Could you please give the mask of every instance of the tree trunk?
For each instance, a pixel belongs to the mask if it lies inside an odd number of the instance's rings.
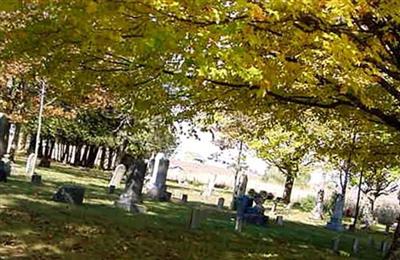
[[[62,162],[65,164],[67,163],[69,159],[70,147],[69,143],[67,143],[63,146],[65,146],[65,148],[63,152],[63,158]]]
[[[34,153],[35,149],[36,140],[36,136],[35,134],[31,134],[29,144],[27,151],[27,155],[29,155],[33,153]]]
[[[107,157],[108,161],[107,166],[107,170],[108,170],[112,169],[113,155],[113,149],[109,148],[108,151],[108,159]]]
[[[397,225],[396,229],[393,236],[393,240],[389,251],[385,257],[385,259],[392,260],[396,260],[400,258],[400,219],[400,215],[397,219],[398,222]]]
[[[43,157],[44,141],[45,141],[44,138],[41,138],[40,142],[39,143],[38,158],[42,158]]]
[[[106,151],[106,147],[103,147],[100,159],[100,169],[105,170],[106,166],[105,168]]]
[[[282,196],[283,202],[283,203],[288,204],[290,203],[291,199],[291,195],[294,183],[294,179],[293,175],[289,173],[290,174],[287,174],[285,183],[283,197]]]
[[[20,152],[25,150],[27,141],[27,134],[22,131],[22,127],[21,124],[17,124],[20,126],[19,133],[19,135],[18,142],[16,146],[16,152]]]
[[[16,123],[18,124],[15,124],[15,132],[13,140],[11,142],[10,153],[10,157],[12,161],[14,161],[14,157],[16,152],[18,151],[20,143],[21,128],[21,124],[20,123]]]
[[[8,142],[9,128],[9,124],[8,119],[5,114],[1,113],[0,114],[0,159],[7,151]]]
[[[75,160],[73,165],[76,166],[80,165],[81,163],[81,156],[82,148],[82,144],[78,144],[76,147]]]
[[[80,165],[84,167],[86,166],[89,152],[90,147],[89,145],[85,145],[84,148],[83,154],[81,159],[81,163]]]
[[[95,161],[98,150],[98,147],[94,145],[90,145],[88,151],[89,149],[88,156],[86,163],[86,167],[93,168],[94,166]]]
[[[350,227],[350,230],[353,231],[356,229],[357,221],[359,216],[360,204],[361,193],[361,189],[363,173],[361,170],[358,186],[358,192],[357,196],[356,209],[353,223]]]

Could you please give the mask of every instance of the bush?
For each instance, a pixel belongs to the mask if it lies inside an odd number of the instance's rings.
[[[314,196],[310,195],[309,195],[305,197],[304,197],[297,202],[293,204],[293,208],[295,208],[305,212],[311,212],[314,208],[316,203],[316,199]]]
[[[385,201],[385,202],[379,205],[375,210],[375,216],[377,217],[378,223],[386,225],[390,225],[394,223],[399,215],[400,211],[398,206],[397,203],[392,202],[388,201]]]

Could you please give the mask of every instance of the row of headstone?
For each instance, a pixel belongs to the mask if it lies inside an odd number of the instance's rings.
[[[382,256],[386,256],[390,248],[390,242],[386,240],[383,240],[378,246],[377,250],[381,252]],[[360,242],[358,238],[354,238],[352,243],[352,247],[351,248],[352,254],[356,255],[359,254],[360,250]],[[337,237],[332,240],[332,250],[337,254],[341,253],[340,252],[340,237]],[[368,246],[371,247],[375,247],[375,241],[371,238],[373,237],[369,237],[368,242]]]

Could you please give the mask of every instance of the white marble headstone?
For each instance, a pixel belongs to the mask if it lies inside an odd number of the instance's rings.
[[[30,178],[31,178],[31,177],[33,173],[32,171],[34,166],[35,160],[35,154],[33,153],[28,156],[26,164],[26,168],[25,172],[27,177]]]
[[[125,165],[121,164],[120,164],[114,169],[113,174],[113,175],[109,183],[109,186],[112,186],[117,187],[120,183],[126,171],[126,169]]]

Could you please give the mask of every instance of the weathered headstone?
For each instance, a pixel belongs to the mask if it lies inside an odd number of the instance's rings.
[[[358,254],[359,252],[359,240],[358,238],[354,238],[353,240],[352,249],[352,253],[354,254]]]
[[[368,237],[368,246],[371,247],[375,247],[375,241],[371,235]]]
[[[82,205],[84,197],[85,189],[82,187],[74,185],[64,185],[59,188],[57,192],[53,195],[53,200],[59,202],[67,203],[77,205]]]
[[[339,254],[339,251],[340,239],[338,236],[336,239],[335,237],[332,241],[332,250],[337,254]]]
[[[334,209],[331,218],[330,223],[329,221],[326,227],[331,230],[338,231],[343,231],[342,219],[343,217],[344,199],[342,194],[338,194],[336,198]]]
[[[188,195],[187,194],[183,194],[181,200],[181,202],[186,203],[188,200]]]
[[[128,176],[124,192],[120,195],[119,199],[115,202],[115,206],[116,206],[125,210],[132,213],[142,213],[146,211],[146,208],[142,205],[139,204],[142,202],[142,192],[144,179],[147,165],[143,160],[135,160],[128,170]]]
[[[387,253],[388,254],[390,247],[391,246],[389,241],[385,241],[382,246],[382,256],[385,257],[386,257]]]
[[[109,183],[109,193],[113,193],[115,189],[120,183],[126,171],[126,166],[122,164],[120,164],[114,169],[112,177]]]
[[[279,215],[281,216],[277,216],[276,219],[275,223],[279,226],[283,226],[284,222],[283,224],[283,216]]]
[[[195,229],[199,228],[202,221],[207,218],[207,212],[204,210],[198,208],[195,208],[191,209],[188,222],[188,228],[191,229]]]
[[[209,180],[207,186],[206,186],[204,191],[203,191],[202,195],[207,198],[207,197],[211,196],[217,179],[217,175],[216,174],[212,174],[209,178]]]
[[[33,170],[34,165],[35,161],[35,154],[33,153],[29,155],[27,159],[25,172],[27,177],[28,178],[30,179],[34,173],[32,172]]]
[[[312,214],[312,218],[320,220],[324,219],[323,218],[323,208],[324,194],[324,190],[322,189],[321,188],[318,192],[316,200],[316,204],[313,210]]]
[[[166,191],[166,186],[167,174],[169,165],[169,161],[163,153],[159,153],[156,155],[155,162],[153,171],[149,182],[147,186],[148,191],[147,194],[151,199],[161,201],[167,201],[169,196]]]
[[[224,198],[219,198],[217,204],[218,209],[223,209],[225,200]]]

